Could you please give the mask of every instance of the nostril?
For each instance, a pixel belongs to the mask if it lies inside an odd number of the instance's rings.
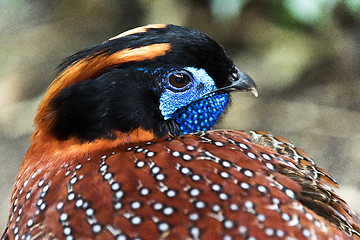
[[[233,68],[230,74],[231,78],[230,77],[231,81],[235,81],[239,79],[240,78],[239,71],[237,68]]]

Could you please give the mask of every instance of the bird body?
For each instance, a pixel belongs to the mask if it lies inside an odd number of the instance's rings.
[[[329,174],[316,166],[312,159],[302,150],[297,148],[288,140],[263,131],[210,130],[219,119],[230,102],[230,91],[250,91],[256,94],[256,86],[251,78],[236,68],[219,45],[206,35],[195,30],[178,26],[157,24],[134,29],[119,35],[97,46],[81,51],[66,60],[57,79],[53,82],[39,107],[35,121],[37,128],[32,138],[32,143],[19,170],[12,195],[9,222],[2,239],[249,239],[360,239],[358,217],[332,189],[338,185]]]

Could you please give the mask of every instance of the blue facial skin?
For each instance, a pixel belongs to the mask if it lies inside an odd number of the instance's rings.
[[[224,93],[222,94],[217,94],[209,95],[175,111],[172,116],[180,126],[181,134],[186,134],[194,132],[210,130],[219,118],[229,102],[229,93]]]
[[[209,93],[217,89],[214,80],[208,75],[204,69],[199,69],[192,67],[186,67],[181,71],[186,71],[189,75],[191,79],[190,83],[185,87],[181,89],[175,89],[167,82],[165,81],[164,90],[160,97],[160,104],[159,108],[165,120],[172,118],[179,124],[182,134],[185,134],[200,131],[210,130],[225,109],[230,100],[230,97],[228,93],[219,94],[215,93]]]

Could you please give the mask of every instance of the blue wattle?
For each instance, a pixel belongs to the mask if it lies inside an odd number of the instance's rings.
[[[226,107],[229,102],[229,93],[220,94],[210,95],[206,97],[200,99],[186,106],[179,109],[173,113],[172,118],[180,125],[180,129],[184,135],[185,134],[200,131],[210,130],[216,122]]]

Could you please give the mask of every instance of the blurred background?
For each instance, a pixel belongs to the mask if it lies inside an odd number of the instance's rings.
[[[66,57],[84,48],[97,44],[128,29],[151,23],[170,23],[195,28],[209,34],[222,45],[240,69],[246,72],[257,82],[259,94],[258,99],[247,93],[233,93],[233,103],[222,123],[217,127],[250,130],[267,130],[290,139],[298,146],[305,149],[321,167],[331,172],[340,185],[339,193],[356,210],[360,212],[360,31],[360,0],[196,0],[110,0],[106,1],[94,0],[53,0],[0,0],[0,233],[4,229],[8,217],[9,197],[14,178],[30,143],[29,138],[34,129],[32,125],[37,106],[45,91],[56,75],[56,67]]]

